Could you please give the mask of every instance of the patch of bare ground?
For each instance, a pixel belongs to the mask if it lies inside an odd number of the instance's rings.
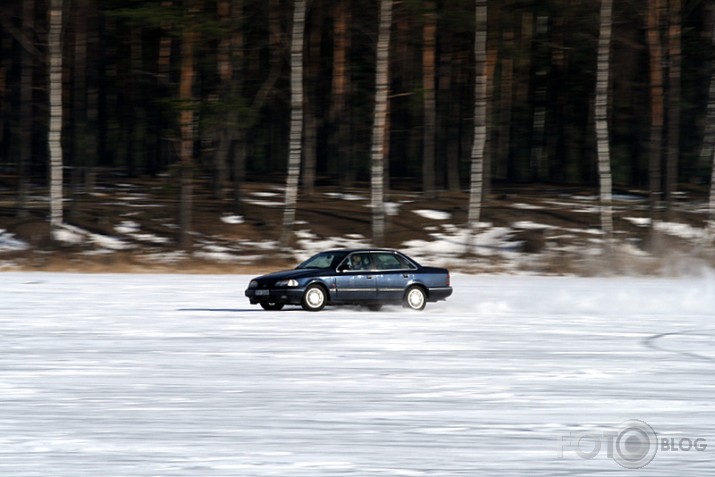
[[[165,178],[100,182],[93,192],[72,195],[65,212],[66,223],[76,232],[74,240],[56,241],[50,235],[46,189],[32,188],[26,212],[21,217],[16,210],[15,187],[12,181],[0,179],[0,270],[31,270],[100,273],[258,273],[292,267],[315,247],[346,243],[370,244],[372,214],[367,183],[343,190],[334,186],[318,186],[312,196],[299,198],[293,253],[278,249],[283,213],[283,192],[279,183],[249,182],[244,185],[239,203],[231,197],[219,199],[204,191],[210,188],[198,184],[193,211],[193,245],[188,251],[178,248],[177,191]],[[421,261],[468,273],[529,273],[555,275],[685,274],[714,264],[711,242],[703,233],[706,191],[698,189],[684,191],[675,207],[660,216],[661,228],[650,227],[645,194],[629,191],[616,195],[614,206],[616,232],[613,245],[607,247],[600,232],[597,195],[593,189],[534,185],[515,187],[495,187],[483,206],[478,252],[467,254],[461,243],[467,216],[468,192],[443,192],[430,201],[409,190],[392,189],[387,200],[387,232],[384,246],[418,254]],[[11,241],[11,246],[3,246],[3,238]]]

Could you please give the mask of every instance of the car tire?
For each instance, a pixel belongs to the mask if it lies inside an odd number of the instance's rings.
[[[260,306],[265,310],[270,311],[277,311],[281,310],[284,306],[285,305],[281,303],[267,302],[260,302]]]
[[[302,308],[307,311],[317,312],[323,309],[327,302],[327,294],[324,288],[319,285],[315,284],[308,287],[304,293],[301,303]]]
[[[418,286],[411,286],[406,292],[403,301],[403,307],[416,311],[420,311],[424,309],[426,305],[427,299],[426,292],[422,287]]]

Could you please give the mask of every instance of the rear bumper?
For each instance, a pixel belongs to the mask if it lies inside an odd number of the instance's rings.
[[[444,300],[450,296],[451,296],[453,291],[452,287],[434,287],[429,289],[428,296],[428,301],[432,302],[437,301]]]
[[[248,297],[251,304],[268,303],[293,304],[300,304],[304,293],[304,288],[278,288],[268,290],[267,294],[261,294],[265,289],[250,288],[245,290],[245,296]]]

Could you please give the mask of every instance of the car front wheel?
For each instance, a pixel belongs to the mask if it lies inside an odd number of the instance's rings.
[[[418,286],[411,286],[407,291],[405,295],[403,303],[405,307],[416,311],[420,311],[424,309],[426,305],[427,298],[424,289]]]
[[[319,285],[310,285],[304,293],[301,305],[304,310],[316,312],[322,310],[326,304],[327,300],[327,296],[324,288]]]
[[[261,302],[260,305],[264,310],[271,311],[277,311],[281,310],[284,306],[285,305],[281,303],[265,302]]]

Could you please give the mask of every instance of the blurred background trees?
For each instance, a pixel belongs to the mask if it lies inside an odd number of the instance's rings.
[[[218,197],[232,199],[239,210],[242,181],[255,179],[284,182],[288,168],[291,95],[290,49],[294,2],[288,0],[64,0],[62,65],[64,178],[74,200],[92,188],[98,172],[132,177],[168,174],[188,188],[196,177]],[[489,0],[485,68],[487,97],[484,185],[540,182],[598,185],[598,168],[595,125],[600,2],[591,0]],[[610,128],[610,154],[614,185],[650,192],[655,205],[672,201],[677,183],[708,184],[711,172],[712,128],[706,127],[713,56],[713,18],[710,0],[634,0],[613,3],[612,47],[607,116]],[[390,45],[384,179],[389,186],[413,189],[428,197],[469,187],[475,115],[475,0],[407,0],[393,4]],[[380,1],[314,0],[307,2],[304,36],[302,193],[309,196],[315,185],[365,183],[371,176]],[[23,210],[28,184],[49,184],[49,81],[51,0],[3,0],[0,10],[0,170],[17,179],[18,212]]]

